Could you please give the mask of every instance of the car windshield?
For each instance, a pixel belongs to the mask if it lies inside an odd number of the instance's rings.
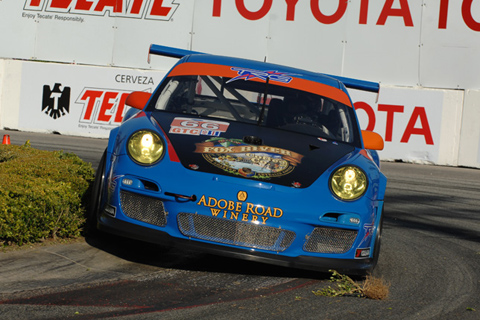
[[[355,139],[355,125],[353,109],[337,101],[311,93],[273,84],[273,82],[248,81],[240,80],[233,81],[229,78],[216,76],[175,76],[167,79],[160,89],[158,97],[155,103],[155,109],[204,117],[218,118],[270,127],[348,143],[352,143]]]

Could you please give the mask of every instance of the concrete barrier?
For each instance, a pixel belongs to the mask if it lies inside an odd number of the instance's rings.
[[[0,102],[0,125],[4,128],[18,129],[18,119],[20,118],[19,111],[21,91],[21,84],[22,76],[21,78],[23,62],[14,60],[0,60]]]
[[[463,166],[480,168],[480,124],[479,126],[480,118],[480,90],[467,90],[465,93],[461,130],[459,139],[460,141],[460,145],[458,157],[458,165]]]

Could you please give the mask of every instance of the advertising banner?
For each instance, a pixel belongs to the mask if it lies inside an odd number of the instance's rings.
[[[440,143],[444,105],[444,92],[440,90],[419,90],[404,88],[382,87],[379,95],[355,90],[350,91],[359,119],[361,129],[376,132],[383,137],[385,144],[384,150],[379,152],[381,159],[415,161],[413,162],[435,163],[439,162]]]
[[[152,69],[166,69],[162,59],[154,60],[151,65],[147,64],[147,54],[150,43],[159,43],[182,47],[190,47],[192,17],[193,1],[183,1],[181,8],[178,2],[171,0],[94,0],[90,1],[70,0],[1,0],[0,5],[0,26],[9,32],[0,32],[0,58],[20,58],[36,60],[108,66],[116,66]],[[166,66],[170,63],[167,59]]]
[[[326,73],[380,82],[388,85],[459,89],[480,88],[480,66],[475,59],[480,53],[480,11],[479,0],[440,1],[412,0],[349,1],[341,0],[238,0],[234,1],[216,0],[1,0],[0,5],[0,25],[5,32],[0,33],[0,57],[97,65],[152,69],[166,69],[170,62],[168,58],[157,58],[149,66],[146,62],[146,53],[151,43],[210,53],[243,57],[289,65]]]
[[[120,124],[127,110],[125,99],[131,91],[141,91],[152,92],[167,72],[161,71],[148,71],[114,68],[107,68],[54,64],[30,63],[23,64],[22,73],[20,108],[18,124],[18,129],[25,131],[56,132],[63,134],[96,137],[108,137],[109,131]]]

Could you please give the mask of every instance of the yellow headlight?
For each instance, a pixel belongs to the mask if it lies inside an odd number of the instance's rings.
[[[362,196],[365,192],[367,188],[368,183],[367,178],[365,174],[360,168],[352,166],[345,166],[336,170],[332,176],[331,175],[330,185],[332,192],[339,198],[343,200],[353,200],[357,199]]]
[[[164,149],[164,144],[160,137],[155,133],[151,131],[145,130],[135,132],[128,140],[127,147],[128,153],[133,160],[143,165],[151,165],[160,160],[163,155]]]

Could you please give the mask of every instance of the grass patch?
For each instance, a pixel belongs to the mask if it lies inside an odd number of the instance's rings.
[[[368,275],[362,283],[358,283],[346,275],[341,274],[334,270],[328,270],[333,273],[329,280],[335,284],[335,287],[329,286],[321,290],[313,291],[314,294],[318,296],[327,296],[331,297],[344,296],[349,296],[362,297],[377,300],[382,300],[388,298],[390,285],[382,279]]]

